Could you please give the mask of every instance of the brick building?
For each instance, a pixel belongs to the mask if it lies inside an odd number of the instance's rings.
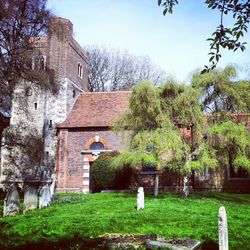
[[[32,59],[31,66],[33,70],[45,70],[48,68],[54,71],[55,75],[55,82],[59,91],[56,95],[49,91],[37,87],[34,83],[22,80],[14,92],[14,96],[12,106],[12,115],[10,121],[10,128],[25,124],[25,128],[23,133],[28,133],[29,128],[36,129],[37,133],[43,138],[43,161],[37,163],[44,175],[51,174],[48,169],[52,170],[55,163],[55,156],[57,139],[56,136],[56,125],[64,121],[76,98],[81,92],[88,91],[88,71],[89,65],[88,58],[86,53],[73,37],[73,24],[68,20],[60,17],[56,17],[50,20],[49,32],[47,37],[34,38],[33,44],[34,48],[32,54]],[[18,158],[19,151],[15,148],[4,147],[1,151],[2,158],[1,163],[1,182],[6,181],[5,169],[10,168],[15,169],[15,175],[13,175],[11,181],[21,182],[23,178],[21,175],[19,163],[22,160]],[[9,161],[10,150],[16,154],[17,159],[14,165]],[[37,179],[41,178],[42,173],[38,173]],[[21,105],[23,100],[26,101],[25,105]],[[36,166],[30,166],[31,169]],[[20,158],[24,156],[20,155]]]
[[[58,148],[56,169],[57,177],[56,191],[65,191],[88,192],[90,191],[90,165],[100,153],[110,151],[121,151],[128,142],[128,137],[119,135],[112,130],[112,126],[115,120],[117,120],[122,113],[128,109],[128,98],[131,92],[127,91],[116,92],[81,93],[77,99],[71,111],[64,122],[58,125]]]
[[[89,65],[86,53],[73,38],[73,25],[69,20],[57,17],[51,20],[48,37],[34,38],[34,53],[32,59],[32,66],[33,70],[49,68],[54,70],[59,91],[57,95],[39,88],[34,84],[23,80],[15,91],[15,96],[12,108],[12,115],[10,121],[10,128],[25,123],[27,128],[35,128],[43,139],[43,159],[38,164],[43,176],[38,172],[40,180],[51,175],[50,169],[56,170],[56,191],[91,192],[90,182],[91,178],[90,173],[91,164],[100,153],[111,151],[120,151],[127,145],[129,138],[129,133],[122,135],[111,130],[114,122],[122,113],[128,109],[128,99],[131,92],[127,91],[98,93],[88,93],[88,69]],[[192,180],[193,187],[197,190],[210,190],[249,191],[250,177],[244,173],[233,173],[230,168],[216,171],[206,171],[202,174],[194,173]],[[11,181],[22,182],[22,177],[19,171],[18,160],[13,167],[8,160],[9,149],[18,156],[19,152],[5,146],[1,151],[1,159],[0,178],[1,182],[6,182],[5,169],[10,168],[15,168],[16,172]],[[163,190],[176,190],[181,183],[181,177],[166,170],[160,177],[160,185]],[[245,123],[250,129],[250,116],[246,114],[236,115],[235,119]],[[182,136],[186,139],[191,139],[192,132],[191,128],[181,128]],[[20,100],[27,100],[27,113],[25,116]],[[152,185],[153,179],[149,177],[145,185]]]
[[[57,180],[56,191],[88,192],[91,191],[91,178],[90,173],[91,165],[95,158],[101,153],[109,151],[120,151],[128,144],[129,136],[129,132],[124,136],[118,134],[112,131],[112,125],[128,107],[129,91],[122,91],[118,92],[81,93],[75,103],[66,120],[62,123],[58,125],[58,146],[56,170],[57,176]],[[250,192],[250,175],[245,175],[239,172],[235,173],[232,168],[220,168],[215,171],[207,170],[202,173],[194,173],[191,179],[194,190],[223,190],[237,192]],[[161,190],[173,191],[178,190],[182,184],[182,177],[170,170],[165,170],[160,177],[160,186]],[[152,188],[154,184],[154,176],[149,174],[139,175],[136,179],[146,188]],[[233,116],[236,122],[242,122],[250,129],[250,114],[238,114]],[[180,128],[182,136],[187,140],[192,140],[192,128]],[[215,117],[207,117],[211,120]],[[131,186],[136,186],[134,182]]]

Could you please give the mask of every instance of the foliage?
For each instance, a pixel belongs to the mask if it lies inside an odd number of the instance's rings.
[[[248,30],[248,27],[250,19],[250,9],[249,0],[206,0],[205,3],[209,9],[216,10],[220,11],[220,22],[216,29],[212,34],[208,41],[210,41],[210,57],[209,62],[213,63],[210,66],[213,70],[215,68],[221,56],[221,49],[226,48],[226,49],[235,51],[241,49],[243,52],[245,49],[246,42],[240,42],[241,39]],[[165,15],[168,13],[172,14],[174,6],[178,4],[178,0],[158,0],[158,5],[163,7],[163,14]],[[234,20],[232,27],[225,27],[225,16],[230,14]],[[207,71],[208,66],[205,66],[205,70],[203,70],[203,73]]]
[[[160,83],[165,76],[165,72],[157,65],[147,56],[135,56],[130,54],[126,51],[121,51],[110,48],[104,47],[92,46],[88,46],[86,49],[90,60],[89,79],[90,91],[96,91],[94,92],[104,91],[127,90],[131,89],[133,86],[142,80],[149,80],[156,84]]]
[[[228,66],[223,69],[212,70],[206,73],[202,74],[194,74],[192,80],[192,86],[196,89],[200,91],[201,99],[203,106],[203,111],[213,113],[224,112],[250,112],[249,98],[250,86],[250,82],[246,81],[235,81],[235,77],[237,76],[237,71],[235,67],[231,66]]]
[[[130,143],[129,148],[117,157],[113,163],[116,166],[124,164],[129,164],[133,167],[139,167],[145,162],[157,163],[159,170],[165,167],[173,169],[187,176],[191,174],[192,170],[202,171],[206,168],[210,168],[214,169],[220,165],[226,166],[230,165],[236,168],[249,168],[249,136],[249,132],[243,124],[236,124],[233,120],[232,112],[248,110],[249,96],[248,90],[249,86],[249,82],[233,82],[232,78],[236,76],[236,69],[233,67],[227,67],[223,70],[213,70],[202,75],[198,74],[193,76],[192,86],[186,86],[177,84],[173,82],[169,82],[159,88],[157,88],[148,82],[142,82],[134,87],[129,102],[129,111],[117,122],[116,130],[128,130],[133,131]],[[192,138],[188,139],[183,138],[182,129],[189,127],[192,131]],[[202,106],[204,111],[210,110],[217,115],[205,117],[202,111]]]
[[[199,137],[199,130],[202,126],[203,119],[198,100],[198,95],[196,91],[190,87],[181,85],[171,82],[166,84],[158,89],[148,82],[144,81],[134,87],[129,100],[129,111],[118,121],[116,129],[120,130],[125,129],[133,131],[133,134],[130,143],[129,149],[125,151],[115,159],[113,165],[129,164],[134,167],[139,167],[151,157],[151,163],[157,163],[159,169],[166,167],[185,172],[183,167],[190,157],[192,150],[192,146],[183,139],[178,125],[182,124],[185,126],[192,126],[196,127],[197,141]]]
[[[110,189],[114,183],[116,173],[116,169],[111,167],[111,159],[119,153],[115,152],[109,152],[101,155],[95,160],[92,166],[91,173],[92,179],[94,183],[95,189],[99,190],[100,189]]]
[[[94,183],[94,189],[100,191],[98,190],[105,189],[121,189],[128,188],[130,183],[130,181],[132,174],[132,169],[126,165],[124,165],[121,167],[115,167],[115,166],[111,164],[114,157],[119,155],[118,152],[112,151],[114,152],[111,152],[105,153],[99,156],[94,162],[91,169],[91,173],[92,179]]]
[[[223,158],[225,163],[227,162],[237,170],[239,168],[250,169],[250,134],[246,127],[242,124],[238,124],[234,122],[229,120],[230,121],[225,121],[218,124],[217,123],[210,127],[208,133],[211,139],[211,146],[217,150]]]
[[[99,193],[87,195],[66,194],[62,194],[62,198],[68,195],[74,197],[79,201],[76,203],[52,203],[51,207],[37,210],[11,217],[0,218],[0,248],[9,247],[14,247],[26,249],[78,249],[86,238],[92,238],[106,234],[116,233],[129,234],[143,234],[154,233],[167,238],[179,238],[186,237],[204,241],[208,239],[218,242],[218,232],[217,228],[218,218],[218,209],[222,206],[226,206],[229,228],[229,246],[231,250],[242,249],[248,249],[250,230],[249,226],[250,214],[250,196],[242,194],[216,193],[201,193],[197,192],[190,194],[189,199],[181,199],[178,194],[170,193],[159,194],[159,200],[146,194],[145,205],[145,209],[138,212],[134,207],[136,198],[135,194],[123,193],[108,193],[110,194]],[[29,244],[35,244],[34,248],[28,248]],[[165,215],[168,210],[168,216]]]

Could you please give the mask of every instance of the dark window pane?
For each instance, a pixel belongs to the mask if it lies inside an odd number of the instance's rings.
[[[104,149],[104,145],[100,142],[95,142],[90,145],[90,150],[103,150]]]

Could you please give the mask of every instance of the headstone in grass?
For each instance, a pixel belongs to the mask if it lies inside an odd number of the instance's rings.
[[[38,199],[37,189],[35,187],[26,185],[24,191],[24,213],[29,210],[33,210],[37,209]]]
[[[51,194],[50,189],[47,183],[45,186],[43,186],[40,192],[39,203],[39,209],[46,207],[49,207],[50,206],[51,198]]]
[[[3,216],[15,215],[16,214],[19,212],[20,200],[19,194],[15,185],[16,184],[11,184],[9,188],[8,192],[5,199],[4,200]]]
[[[228,232],[227,217],[225,207],[221,207],[219,208],[218,221],[219,239],[219,250],[228,250]]]
[[[187,198],[189,194],[188,179],[188,178],[186,175],[183,179],[183,187],[182,194],[183,198]]]
[[[137,198],[137,210],[144,209],[144,191],[143,187],[139,187],[138,189]]]

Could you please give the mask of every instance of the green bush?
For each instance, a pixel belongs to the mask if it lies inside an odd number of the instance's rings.
[[[125,166],[121,168],[116,168],[111,166],[112,158],[116,156],[120,153],[113,151],[115,152],[111,152],[105,153],[99,156],[94,162],[91,169],[91,175],[93,183],[93,187],[94,191],[99,191],[103,189],[124,189],[129,187],[130,182],[132,174],[132,170],[129,166]]]

